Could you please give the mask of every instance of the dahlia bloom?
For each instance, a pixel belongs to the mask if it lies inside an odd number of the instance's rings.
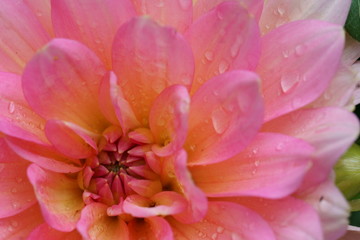
[[[343,54],[345,36],[342,27],[351,1],[333,1],[323,8],[326,1],[284,1],[240,0],[234,1],[212,0],[179,0],[175,1],[147,0],[3,0],[0,4],[0,149],[0,239],[238,239],[253,240],[293,239],[338,239],[346,230],[348,205],[333,183],[330,175],[334,163],[356,138],[359,126],[356,117],[346,109],[352,94],[338,93],[339,85],[354,86],[355,73],[351,70],[353,57]],[[315,7],[322,8],[319,16]]]

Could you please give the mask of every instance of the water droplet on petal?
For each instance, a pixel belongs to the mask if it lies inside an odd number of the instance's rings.
[[[278,151],[283,150],[284,146],[284,142],[283,144],[282,142],[280,143],[276,146],[276,150]]]
[[[12,219],[11,224],[14,228],[18,227],[18,225],[19,225],[17,221],[13,220]]]
[[[219,234],[216,233],[212,234],[211,239],[216,240],[218,235]]]
[[[17,183],[19,183],[23,182],[23,178],[19,177],[17,178],[16,179]]]
[[[16,188],[12,188],[11,191],[13,193],[17,193],[17,189]]]
[[[230,120],[227,113],[224,110],[221,106],[220,106],[213,111],[211,117],[214,129],[217,132],[215,133],[222,134],[229,126]]]
[[[12,102],[9,102],[8,109],[10,114],[14,113],[15,109],[15,105],[14,102],[10,101]]]
[[[19,203],[15,201],[12,203],[13,210],[14,209],[18,209],[19,207]]]
[[[232,233],[231,238],[233,240],[241,240],[241,238],[238,234],[234,233]]]
[[[178,0],[181,8],[184,10],[186,10],[192,5],[192,1],[188,0]]]
[[[216,230],[218,233],[223,233],[224,231],[224,227],[218,226]]]
[[[226,61],[221,61],[219,65],[219,69],[218,69],[220,74],[224,73],[227,69],[228,69],[229,65]]]
[[[289,51],[288,50],[284,50],[282,53],[282,54],[284,58],[288,58],[289,56]]]
[[[206,51],[204,55],[205,55],[205,57],[208,61],[212,61],[213,60],[213,56],[214,56],[213,52],[209,51]]]
[[[233,58],[236,57],[236,56],[238,53],[240,49],[242,42],[243,44],[243,40],[242,36],[238,36],[235,41],[230,50],[231,55]]]
[[[286,93],[296,86],[299,83],[300,77],[298,73],[285,73],[281,78],[280,82],[281,88],[284,93]]]
[[[279,7],[278,6],[277,11],[281,17],[282,16],[283,16],[285,12],[285,9],[281,7]]]
[[[257,159],[254,163],[254,164],[257,168],[260,164],[260,161],[258,160]]]
[[[295,48],[295,54],[298,56],[300,56],[304,54],[305,50],[305,46],[303,45],[297,45]]]

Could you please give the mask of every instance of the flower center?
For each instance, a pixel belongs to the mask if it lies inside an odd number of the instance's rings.
[[[95,156],[86,159],[86,166],[83,170],[79,179],[84,191],[83,197],[86,204],[94,202],[101,202],[111,206],[117,204],[128,195],[139,194],[136,188],[136,182],[140,180],[147,180],[156,177],[156,175],[147,164],[144,158],[146,152],[150,146],[146,144],[137,142],[131,139],[127,136],[121,136],[121,134],[113,132],[111,137],[105,135],[98,145],[99,153]]]

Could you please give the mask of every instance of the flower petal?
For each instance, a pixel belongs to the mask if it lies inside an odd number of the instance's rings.
[[[175,219],[183,223],[188,224],[200,221],[206,214],[208,205],[206,196],[194,183],[192,179],[191,175],[187,168],[187,158],[186,151],[181,150],[169,158],[163,161],[162,171],[163,187],[179,192],[183,194],[187,201],[187,206],[185,210],[178,214],[174,215]]]
[[[77,0],[79,1],[65,0],[59,1],[55,0],[51,0],[52,14],[52,20],[56,36],[59,37],[73,39],[83,43],[95,52],[103,61],[109,70],[111,67],[111,46],[116,32],[121,25],[136,15],[130,0]]]
[[[195,1],[194,10],[194,19],[196,19],[223,2],[227,1],[229,0],[197,0]],[[249,13],[255,16],[257,20],[259,20],[262,12],[264,1],[262,0],[237,0]]]
[[[189,131],[185,146],[189,155],[188,164],[193,165],[209,164],[222,161],[235,155],[241,151],[252,139],[255,135],[263,121],[263,106],[262,99],[259,93],[259,84],[258,76],[252,72],[242,71],[231,71],[215,77],[203,85],[193,96],[190,108],[189,127]]]
[[[48,120],[45,127],[45,132],[47,137],[54,147],[60,152],[66,156],[77,159],[84,159],[91,156],[95,155],[97,152],[97,141],[100,137],[99,136],[71,123],[58,120]]]
[[[76,224],[80,217],[80,210],[83,208],[84,204],[82,200],[82,192],[77,183],[77,180],[58,173],[50,172],[42,169],[33,163],[28,169],[28,176],[34,188],[36,196],[41,207],[42,212],[46,221],[49,225],[57,230],[62,231],[69,232],[75,229]]]
[[[15,154],[7,145],[4,139],[0,137],[0,147],[1,151],[0,158],[0,206],[1,204],[0,213],[0,218],[12,216],[21,212],[33,205],[33,204],[37,202],[31,185],[27,178],[26,171],[29,163]]]
[[[80,232],[84,239],[95,240],[123,239],[125,240],[129,239],[129,233],[128,228],[125,222],[119,217],[111,217],[107,215],[107,206],[103,204],[99,203],[95,203],[88,205],[83,209],[81,213],[81,217],[77,225],[78,232]]]
[[[45,30],[47,31],[50,36],[54,36],[53,29],[53,27],[51,19],[51,6],[50,1],[52,0],[24,0],[24,1],[29,7],[36,16],[38,20],[42,25]]]
[[[304,179],[303,188],[307,188],[308,187],[326,180],[335,163],[338,159],[355,140],[359,131],[359,123],[355,115],[345,110],[337,108],[329,108],[305,109],[299,110],[276,119],[264,125],[262,131],[277,132],[295,137],[304,140],[312,145],[315,149],[313,156],[313,165],[307,174]]]
[[[117,84],[117,79],[114,73],[112,72],[108,72],[103,78],[100,85],[99,90],[99,97],[98,101],[99,103],[100,109],[105,118],[114,125],[119,125],[119,121],[118,120],[115,112],[115,108],[112,101],[110,86],[110,81],[112,81],[114,86],[117,87],[116,82]],[[112,90],[117,96],[117,91]]]
[[[98,58],[87,48],[76,41],[64,39],[54,39],[28,63],[22,79],[24,95],[35,112],[47,119],[58,119],[71,122],[94,132],[101,131],[106,123],[99,109],[98,102],[98,94],[100,82],[105,72],[104,67]]]
[[[37,19],[35,14],[31,10],[22,0],[3,0],[0,4],[0,32],[2,32],[0,46],[0,71],[12,72],[14,73],[21,74],[27,62],[30,60],[37,50],[41,48],[50,38]]]
[[[171,228],[169,224],[164,218],[160,217],[150,217],[152,218],[147,218],[143,220],[141,219],[136,219],[130,222],[128,226],[129,226],[130,234],[130,239],[133,240],[143,239],[150,240],[155,240],[164,239],[168,240],[173,239],[173,233]]]
[[[116,76],[113,72],[110,72],[109,77],[110,98],[115,111],[115,114],[118,120],[117,120],[122,128],[124,134],[128,133],[128,131],[136,128],[141,126],[141,125],[137,119],[133,110],[131,107],[130,103],[125,98],[122,90],[119,86],[118,84],[118,80]],[[113,118],[113,116],[110,117]]]
[[[183,197],[179,194],[175,192],[169,191],[164,191],[154,195],[150,198],[146,198],[139,195],[131,195],[126,197],[123,204],[123,208],[126,213],[130,214],[135,217],[140,218],[145,218],[160,215],[164,216],[169,215],[180,213],[186,209],[187,203]]]
[[[185,141],[188,128],[188,119],[190,100],[189,94],[186,88],[180,85],[174,85],[165,89],[155,100],[150,112],[150,118],[149,120],[150,128],[157,144],[152,147],[153,152],[159,156],[168,156],[181,149]]]
[[[309,164],[314,149],[307,143],[301,140],[284,135],[271,133],[260,133],[253,141],[250,145],[239,154],[228,160],[222,162],[209,165],[190,167],[190,171],[196,185],[204,191],[209,196],[259,196],[269,198],[278,198],[286,196],[290,194],[296,190],[302,182],[303,178],[310,166]]]
[[[334,107],[336,106],[348,109],[353,109],[355,104],[353,102],[353,98],[354,92],[356,88],[357,83],[359,80],[358,72],[352,67],[347,67],[342,63],[338,71],[328,87],[320,97],[310,104],[310,107],[314,108],[319,107],[323,107],[330,106]]]
[[[202,221],[192,224],[183,224],[178,222],[171,218],[167,219],[172,227],[177,240],[198,239],[204,238],[211,239],[231,239],[260,240],[258,239],[267,240],[275,240],[274,234],[269,226],[258,214],[247,208],[237,204],[229,202],[209,202],[209,209],[206,216]]]
[[[267,0],[264,4],[264,8],[261,16],[260,23],[261,29],[264,34],[275,28],[285,23],[294,21],[298,20],[311,19],[316,19],[325,21],[337,24],[343,26],[347,17],[351,2],[351,0],[334,1],[322,0],[304,0],[300,1],[296,0]]]
[[[68,232],[62,232],[51,228],[48,224],[44,223],[34,229],[30,234],[27,239],[28,240],[49,240],[47,239],[56,240],[80,240],[82,239],[80,234],[76,231]]]
[[[348,224],[349,210],[349,206],[346,200],[341,193],[334,183],[332,179],[328,179],[319,185],[313,188],[308,189],[307,191],[299,194],[301,198],[313,206],[320,216],[321,223],[324,234],[324,239],[329,240],[335,240],[342,236],[346,231]]]
[[[168,86],[175,84],[182,84],[189,88],[191,84],[193,76],[194,64],[191,49],[187,42],[182,38],[180,34],[169,28],[159,26],[148,18],[143,18],[134,19],[123,25],[116,34],[113,46],[113,64],[114,70],[119,80],[125,98],[130,104],[138,120],[144,125],[148,125],[148,119],[151,105],[158,94]]]
[[[139,0],[132,0],[133,3],[139,15],[150,16],[154,20],[161,25],[166,25],[170,26],[174,28],[180,32],[183,32],[191,24],[192,20],[192,0],[174,0],[170,1],[154,0],[145,0],[147,1]]]
[[[43,129],[44,129],[45,121],[31,110],[23,96],[21,88],[21,80],[19,75],[9,73],[1,72],[0,73],[0,131],[4,134],[40,144],[49,144],[45,136]]]
[[[243,69],[250,70],[254,70],[258,62],[260,53],[260,33],[255,19],[249,16],[246,10],[236,1],[228,1],[221,4],[191,25],[185,36],[192,47],[194,54],[196,68],[193,85],[191,91],[193,93],[206,81],[212,77],[222,73],[228,70]]]
[[[9,217],[5,218],[0,218],[0,239],[13,240],[25,239],[33,229],[44,221],[39,208],[37,204],[36,204],[31,207],[14,216]]]
[[[63,173],[71,173],[78,172],[82,169],[80,166],[80,161],[77,159],[70,159],[66,158],[58,153],[51,147],[46,147],[27,142],[12,138],[7,137],[6,140],[11,149],[17,153],[21,157],[42,167],[51,171]]]
[[[317,98],[328,86],[337,71],[344,43],[344,33],[342,27],[324,22],[314,20],[293,22],[280,27],[263,37],[262,42],[262,55],[257,70],[263,82],[262,86],[265,102],[265,121],[267,121],[284,114],[295,110],[309,103]],[[279,47],[273,48],[276,43]]]
[[[323,231],[318,214],[310,205],[303,201],[292,197],[288,197],[277,200],[272,200],[257,198],[236,198],[235,202],[249,208],[256,212],[266,220],[274,232],[277,240],[302,240],[306,239],[319,240],[323,239]],[[324,239],[328,240],[328,238],[324,238]]]

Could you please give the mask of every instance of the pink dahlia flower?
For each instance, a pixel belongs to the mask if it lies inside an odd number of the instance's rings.
[[[345,109],[351,96],[334,91],[340,78],[354,84],[352,71],[341,71],[351,67],[351,58],[343,53],[345,39],[342,27],[351,1],[275,1],[249,0],[233,1],[211,0],[176,0],[172,1],[150,0],[2,0],[0,4],[0,163],[0,239],[169,239],[218,239],[273,240],[336,239],[346,231],[348,206],[330,178],[332,166],[355,139],[358,131],[358,120]],[[304,8],[309,5],[321,8],[321,15],[315,10]],[[326,3],[329,7],[323,10],[321,6]]]

